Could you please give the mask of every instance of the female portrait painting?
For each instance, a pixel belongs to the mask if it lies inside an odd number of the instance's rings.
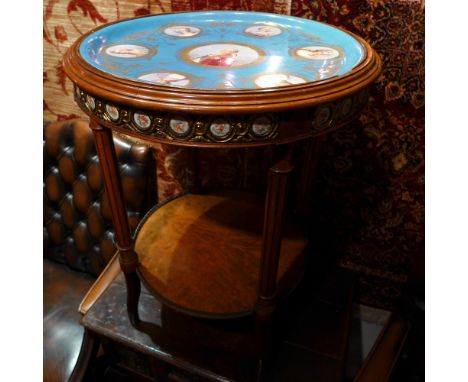
[[[259,37],[270,37],[278,35],[283,31],[280,28],[268,25],[253,25],[255,26],[248,27],[244,32],[252,36]]]
[[[265,74],[260,76],[254,81],[257,86],[263,88],[274,87],[287,86],[305,83],[306,81],[304,78],[297,76],[285,73],[272,73],[270,74]]]
[[[204,45],[190,49],[187,54],[189,62],[212,67],[236,67],[245,66],[256,62],[263,57],[262,56],[257,49],[245,45],[229,43],[221,43],[217,44],[212,44]]]
[[[148,54],[149,49],[145,47],[137,45],[128,45],[122,44],[124,45],[114,45],[106,48],[105,53],[112,56],[120,58],[136,58],[144,56]]]
[[[195,27],[187,25],[174,25],[168,27],[164,29],[164,33],[167,35],[174,37],[178,37],[183,38],[192,37],[197,35],[201,32],[200,28]]]
[[[339,51],[333,48],[322,46],[305,46],[307,47],[302,47],[296,50],[296,55],[303,58],[310,60],[324,60],[336,58],[340,55]]]
[[[171,72],[156,72],[139,76],[138,79],[143,81],[165,86],[172,86],[181,87],[189,85],[190,79],[185,75],[179,73]]]

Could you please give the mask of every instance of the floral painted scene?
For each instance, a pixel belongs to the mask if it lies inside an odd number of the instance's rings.
[[[141,15],[198,10],[237,10],[279,13],[325,22],[342,27],[364,38],[380,55],[384,64],[382,73],[372,91],[369,104],[357,122],[328,136],[323,143],[319,163],[319,173],[312,200],[314,216],[311,226],[317,241],[314,245],[318,251],[343,266],[356,272],[358,279],[357,294],[358,302],[380,308],[393,309],[413,267],[422,261],[424,250],[424,2],[400,0],[383,1],[377,0],[164,0],[134,1],[112,0],[44,0],[43,18],[44,60],[43,85],[44,90],[43,109],[45,121],[87,118],[73,102],[73,84],[67,79],[61,66],[61,58],[69,46],[81,35],[105,23]],[[264,150],[209,150],[199,156],[202,184],[238,188],[256,187],[262,181],[265,168]],[[187,167],[187,153],[183,148],[155,145],[153,149],[156,157],[157,184],[155,188],[161,201],[183,190],[193,181]],[[258,52],[245,46],[214,44],[190,49],[185,57],[199,65],[217,66],[246,65],[258,59]],[[181,87],[190,86],[191,80],[185,73],[168,71],[143,74],[139,79],[146,82]],[[326,58],[332,60],[341,55],[336,48],[309,45],[293,51],[297,59],[307,62]],[[152,54],[146,47],[123,45],[109,47],[106,53],[111,56],[130,59]],[[256,77],[256,86],[304,83],[300,75],[275,74]],[[162,31],[173,39],[192,38],[200,33],[199,28],[173,25]],[[245,30],[245,34],[260,40],[283,33],[279,27],[256,26]],[[211,126],[211,134],[221,137],[229,135],[229,123],[219,118]],[[259,120],[254,124],[259,136],[268,134],[272,128],[269,121]],[[175,120],[170,124],[175,134],[183,135],[187,130],[186,121]],[[109,104],[107,114],[116,121],[120,116],[117,109]],[[136,122],[143,128],[149,123],[143,114]],[[333,69],[324,67],[324,75],[329,75]]]

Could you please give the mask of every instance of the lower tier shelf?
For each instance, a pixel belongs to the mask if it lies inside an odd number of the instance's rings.
[[[137,233],[135,249],[139,257],[140,266],[138,270],[140,277],[150,291],[166,303],[174,308],[196,316],[211,318],[227,318],[244,316],[252,313],[257,299],[261,252],[264,209],[264,199],[251,193],[230,191],[207,195],[187,194],[179,197],[150,211]],[[289,292],[297,283],[302,273],[304,257],[307,245],[307,241],[299,227],[290,222],[286,222],[283,229],[283,236],[277,280],[280,295]]]

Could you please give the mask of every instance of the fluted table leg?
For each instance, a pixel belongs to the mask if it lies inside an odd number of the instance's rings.
[[[290,154],[288,158],[281,160],[269,169],[267,197],[266,198],[263,235],[262,253],[259,280],[259,292],[255,311],[256,321],[256,327],[257,345],[260,369],[266,368],[264,364],[268,356],[267,351],[269,347],[271,320],[275,309],[276,283],[281,248],[282,232],[287,196],[288,181],[293,168]],[[262,376],[258,375],[258,380],[262,380]]]
[[[311,214],[312,195],[313,185],[315,179],[322,136],[314,137],[308,139],[306,143],[304,156],[301,168],[301,172],[296,200],[296,214],[303,219],[310,218]]]
[[[138,265],[138,257],[134,250],[134,243],[131,236],[126,209],[124,201],[122,185],[118,168],[113,139],[111,130],[99,124],[92,120],[90,124],[94,134],[95,142],[106,190],[110,205],[112,220],[116,236],[116,245],[119,251],[119,261],[121,268],[124,273],[127,287],[127,308],[130,320],[133,325],[137,325],[139,321],[138,310],[138,302],[141,288],[140,281],[136,273],[136,269]]]

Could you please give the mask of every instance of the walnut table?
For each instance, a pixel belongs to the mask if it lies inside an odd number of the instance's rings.
[[[120,264],[126,280],[128,313],[131,322],[137,327],[140,282],[164,304],[182,313],[209,319],[237,318],[254,314],[260,333],[267,326],[278,298],[290,292],[299,281],[308,242],[297,219],[286,219],[288,180],[293,169],[292,152],[297,142],[305,141],[307,146],[297,190],[295,213],[307,216],[318,137],[337,129],[357,116],[366,103],[367,89],[380,73],[381,61],[371,47],[358,36],[325,24],[293,17],[251,12],[197,12],[145,16],[108,24],[83,35],[66,53],[63,63],[65,71],[75,85],[75,101],[89,115],[112,211]],[[213,193],[186,193],[156,206],[146,215],[134,238],[130,233],[111,136],[112,130],[147,141],[189,147],[194,150],[217,148],[243,148],[274,145],[279,156],[269,169],[266,196],[237,191],[220,191]]]

